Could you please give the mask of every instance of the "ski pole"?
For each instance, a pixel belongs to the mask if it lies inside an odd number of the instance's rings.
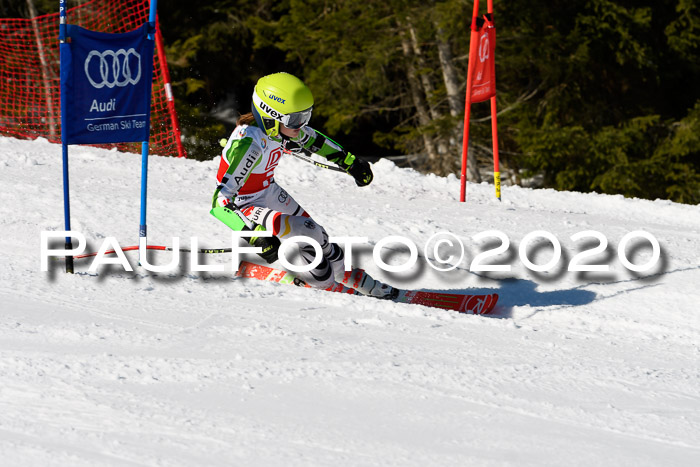
[[[330,170],[345,173],[345,171],[339,167],[334,165],[319,162],[305,155],[291,152],[290,150],[283,149],[284,152],[304,161],[311,163],[319,167]]]
[[[196,253],[213,254],[228,253],[232,252],[232,248],[203,248],[196,250]],[[172,247],[156,245],[147,245],[147,250],[170,251],[175,251]],[[73,259],[82,259],[97,256],[97,252],[83,254],[74,256]],[[140,249],[138,245],[121,248],[121,251],[132,251]],[[177,251],[193,253],[193,250],[185,248],[181,248]],[[108,255],[115,254],[117,250],[108,250],[103,254]],[[60,260],[65,259],[64,257],[55,257],[54,260]]]

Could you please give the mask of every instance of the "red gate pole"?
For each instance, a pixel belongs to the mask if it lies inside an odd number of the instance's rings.
[[[173,136],[175,140],[179,158],[187,157],[181,140],[181,134],[175,108],[174,97],[172,91],[171,81],[167,64],[164,45],[159,21],[157,16],[156,21],[156,48],[159,60],[161,71],[163,77],[165,89],[167,106],[171,121]]]
[[[465,202],[467,174],[468,152],[468,144],[471,100],[472,88],[472,72],[475,60],[478,40],[478,27],[477,23],[479,0],[475,0],[474,4],[470,38],[470,49],[469,53],[466,92],[463,138],[462,157],[461,176],[460,180],[461,184],[460,197],[460,202]]]
[[[494,173],[494,179],[495,193],[498,200],[501,201],[501,183],[499,161],[497,127],[497,112],[496,95],[494,94],[490,100],[491,108],[492,138]],[[488,0],[487,5],[487,13],[493,16],[493,0]],[[493,78],[495,82],[495,73]]]

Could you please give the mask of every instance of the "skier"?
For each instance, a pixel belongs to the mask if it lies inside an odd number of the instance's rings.
[[[241,115],[222,152],[217,178],[217,184],[212,203],[213,207],[242,213],[252,225],[252,230],[273,232],[274,237],[251,237],[250,244],[263,249],[259,255],[269,263],[276,262],[281,239],[304,235],[315,240],[321,247],[323,258],[317,267],[306,273],[296,273],[298,277],[310,286],[323,289],[337,287],[336,283],[350,287],[363,294],[379,298],[392,299],[398,295],[398,290],[373,278],[360,269],[353,269],[351,273],[344,272],[344,251],[336,244],[329,242],[326,230],[315,222],[310,216],[274,179],[274,171],[284,153],[300,152],[307,155],[316,154],[338,165],[354,178],[357,185],[363,187],[373,182],[373,174],[369,163],[354,156],[328,137],[308,126],[314,102],[311,90],[300,80],[289,73],[276,73],[259,78],[252,96],[251,113]],[[299,249],[301,259],[307,266],[316,259],[313,245],[303,244]]]

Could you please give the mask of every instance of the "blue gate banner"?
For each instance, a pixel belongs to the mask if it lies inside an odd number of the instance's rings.
[[[61,65],[60,70],[62,109],[62,143],[67,144],[92,144],[148,141],[150,128],[150,112],[153,63],[154,41],[148,38],[148,34],[154,32],[154,25],[146,22],[142,27],[126,33],[116,34],[95,32],[73,25],[67,25],[66,35],[69,39],[61,45]]]

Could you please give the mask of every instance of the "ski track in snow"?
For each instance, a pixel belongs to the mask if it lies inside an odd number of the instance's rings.
[[[374,165],[375,182],[360,190],[351,179],[287,157],[281,161],[276,178],[332,236],[367,236],[371,244],[354,248],[355,263],[377,277],[409,289],[498,291],[500,304],[491,316],[476,316],[234,278],[230,255],[208,255],[206,262],[226,265],[226,273],[192,272],[182,252],[178,270],[154,274],[137,266],[137,253],[126,253],[136,272],[109,265],[89,274],[90,259],[76,262],[77,275],[63,274],[60,261],[52,261],[50,271],[40,271],[40,231],[64,230],[60,145],[0,137],[0,226],[2,230],[0,292],[0,466],[374,465],[398,466],[453,465],[577,465],[692,466],[700,459],[700,207],[603,195],[503,187],[503,202],[494,199],[492,184],[468,185],[467,204],[458,203],[459,179],[428,176],[382,161]],[[70,155],[72,229],[84,233],[93,252],[106,237],[116,237],[122,247],[138,243],[140,156],[72,145]],[[172,237],[180,237],[184,248],[197,236],[201,247],[230,247],[229,231],[208,213],[218,160],[203,162],[154,157],[149,160],[148,243],[172,246]],[[372,246],[387,235],[406,235],[421,249],[429,237],[444,230],[462,239],[467,255],[456,270],[442,274],[431,269],[422,257],[411,272],[389,275],[372,262]],[[621,267],[616,250],[622,236],[637,229],[653,233],[661,246],[661,261],[650,271],[636,274]],[[519,242],[534,229],[552,232],[562,245],[562,259],[549,274],[528,271],[518,257]],[[571,235],[584,230],[598,230],[609,240],[609,247],[590,261],[612,266],[608,273],[566,272],[566,265],[578,252],[598,245],[594,240],[572,242]],[[500,244],[493,237],[477,244],[471,236],[489,230],[503,231],[511,242],[507,252],[488,261],[513,266],[510,272],[469,272],[474,256]],[[643,242],[626,250],[632,263],[643,264],[652,250]],[[540,265],[551,259],[552,249],[539,243],[528,250],[532,261]],[[393,244],[382,255],[387,262],[401,264],[408,256],[406,249]],[[151,260],[165,265],[173,252],[152,252]]]

